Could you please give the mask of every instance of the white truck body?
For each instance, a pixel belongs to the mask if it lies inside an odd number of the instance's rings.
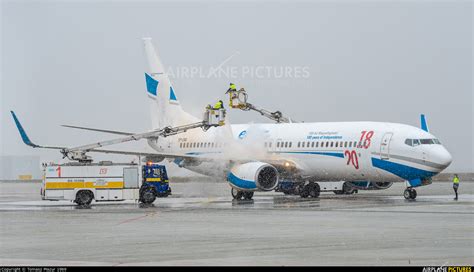
[[[320,191],[322,192],[326,192],[337,191],[343,190],[343,185],[345,181],[335,181],[331,182],[317,182],[320,187]]]
[[[139,189],[141,185],[141,165],[132,163],[122,163],[100,162],[91,164],[77,163],[55,164],[45,166],[41,191],[42,200],[66,200],[75,201],[78,192],[84,190],[92,192],[95,201],[108,201],[139,200]]]

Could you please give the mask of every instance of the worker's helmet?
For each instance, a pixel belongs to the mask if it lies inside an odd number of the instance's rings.
[[[221,100],[218,101],[223,104],[223,101]]]

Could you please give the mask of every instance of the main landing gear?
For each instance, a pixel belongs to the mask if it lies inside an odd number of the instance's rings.
[[[303,198],[307,198],[309,197],[314,198],[318,198],[321,192],[320,187],[317,182],[300,182],[296,184],[294,184],[286,188],[285,188],[279,190],[284,193],[286,195],[298,195]]]
[[[249,191],[241,191],[234,189],[236,188],[231,188],[231,192],[233,199],[238,200],[244,199],[247,200],[252,200],[254,193],[255,192]]]
[[[317,183],[313,182],[309,182],[309,183],[305,185],[301,185],[299,189],[300,196],[303,198],[307,198],[309,197],[314,198],[318,198],[320,194],[320,187]]]
[[[410,200],[414,200],[416,198],[417,194],[416,190],[414,188],[410,187],[409,187],[405,189],[404,194],[405,199]]]

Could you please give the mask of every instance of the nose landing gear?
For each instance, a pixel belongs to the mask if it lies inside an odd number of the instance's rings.
[[[414,188],[410,187],[405,189],[404,194],[405,199],[410,200],[414,200],[416,198],[417,194],[416,190]]]
[[[233,188],[231,188],[231,192],[233,199],[237,200],[241,200],[242,198],[246,200],[250,200],[253,198],[254,192],[250,191],[240,191]]]

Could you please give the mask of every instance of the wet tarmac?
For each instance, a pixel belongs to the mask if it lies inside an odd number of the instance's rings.
[[[42,201],[39,195],[40,183],[10,182],[0,182],[0,265],[226,265],[472,265],[474,261],[474,182],[461,183],[459,201],[454,201],[450,182],[437,182],[429,186],[418,188],[418,198],[413,201],[405,200],[402,195],[404,184],[396,184],[387,190],[379,191],[362,191],[353,195],[336,195],[332,193],[322,193],[320,199],[302,199],[297,196],[285,196],[279,193],[257,193],[252,201],[232,201],[227,183],[205,183],[189,182],[172,184],[173,196],[157,199],[152,206],[142,206],[132,201],[97,203],[88,208],[78,208],[75,204],[65,201]]]

